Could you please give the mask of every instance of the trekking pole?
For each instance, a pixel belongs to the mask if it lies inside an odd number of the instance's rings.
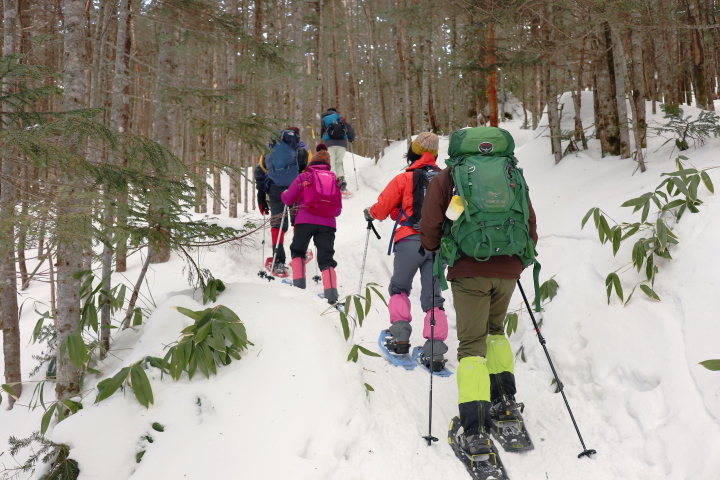
[[[428,446],[431,446],[433,441],[438,441],[438,438],[431,435],[432,425],[432,415],[433,381],[433,368],[434,346],[434,330],[436,322],[435,321],[435,289],[434,291],[435,283],[435,277],[433,274],[431,283],[432,293],[432,301],[431,320],[430,324],[431,328],[431,353],[429,361],[430,382],[429,397],[429,431],[428,435],[422,437],[428,442]],[[436,253],[432,252],[433,265],[434,265]]]
[[[349,143],[351,155],[353,163],[353,167],[355,175],[356,183],[356,190],[359,190],[359,185],[358,181],[357,172],[355,164],[355,160],[353,151],[352,146],[352,142],[347,142]]]
[[[274,271],[275,264],[278,248],[282,234],[282,228],[283,230],[285,216],[288,209],[288,205],[285,205],[283,211],[279,230],[278,235],[273,254],[273,257],[271,265],[271,269]],[[273,277],[274,279],[274,274]]]
[[[545,344],[545,340],[535,319],[530,305],[521,284],[518,279],[517,283],[533,323],[540,343],[544,350],[560,392],[563,398],[580,441],[584,450],[578,455],[578,459],[584,456],[588,456],[598,453],[593,449],[588,449],[585,445],[564,391],[564,387],[557,374]]]
[[[318,252],[316,247],[315,252],[315,263],[316,269],[315,267],[316,272],[315,276],[312,278],[318,285],[321,280],[322,282],[322,277],[319,275]]]
[[[371,228],[379,240],[381,237],[375,228],[372,221],[367,221],[367,231],[364,251],[362,265],[361,269],[360,280],[358,289],[358,293],[360,293],[362,289],[362,284],[364,273],[366,258],[368,249],[369,237]]]
[[[267,222],[265,218],[265,214],[264,212],[262,213],[263,219],[263,225],[262,252],[262,256],[261,265],[265,260],[265,250],[266,236]],[[261,278],[266,278],[267,276],[267,272],[263,269],[262,269],[258,272],[258,276]]]

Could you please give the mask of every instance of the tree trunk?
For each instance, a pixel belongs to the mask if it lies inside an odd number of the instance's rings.
[[[580,59],[578,65],[578,70],[575,76],[574,86],[571,90],[574,109],[574,127],[575,125],[574,139],[576,142],[580,142],[584,150],[588,149],[587,140],[584,131],[581,114],[582,102],[582,86],[583,70],[585,58],[585,46],[584,41],[580,51]],[[571,76],[572,78],[572,71],[568,70]]]
[[[58,202],[58,224],[60,231],[57,241],[57,342],[58,349],[56,393],[57,399],[66,399],[76,395],[80,392],[82,372],[71,363],[68,354],[60,355],[61,347],[66,342],[69,336],[78,332],[80,320],[80,279],[72,277],[83,269],[84,244],[80,239],[84,237],[82,232],[76,232],[78,223],[72,220],[82,214],[82,202],[77,201],[81,193],[80,181],[66,175],[60,182]],[[64,0],[64,36],[63,111],[77,110],[85,107],[84,101],[87,96],[85,70],[87,66],[87,57],[85,45],[86,27],[84,16],[85,0]]]
[[[633,107],[634,128],[637,130],[640,141],[638,149],[647,147],[646,136],[647,136],[646,99],[645,94],[646,90],[645,77],[643,70],[643,35],[640,30],[629,30],[630,41],[631,57],[631,86],[630,88]]]
[[[116,62],[115,69],[117,76],[117,54],[122,51],[121,61],[122,59],[121,76],[124,72],[125,78],[123,84],[122,93],[120,98],[113,97],[112,101],[114,106],[118,102],[122,107],[118,113],[120,114],[119,121],[123,132],[130,132],[130,91],[129,68],[132,44],[132,35],[130,34],[132,30],[132,0],[128,0],[126,9],[127,11],[127,17],[125,23],[125,43],[122,45],[116,44]],[[117,237],[117,242],[115,248],[115,272],[123,272],[127,271],[127,237],[122,232]],[[127,214],[124,208],[117,211],[117,225],[120,230],[127,226]],[[118,205],[127,205],[128,199],[128,192],[121,192],[118,196]],[[115,86],[115,78],[113,81],[113,95]]]
[[[489,116],[490,126],[495,127],[499,127],[498,108],[498,99],[497,82],[498,75],[496,65],[496,42],[495,25],[491,22],[488,26],[488,41],[486,61],[486,66],[489,70],[488,83],[486,92],[489,109]]]
[[[22,391],[21,376],[21,356],[16,271],[14,218],[16,201],[16,190],[13,182],[17,179],[17,165],[10,157],[2,158],[2,179],[0,179],[0,224],[2,239],[0,243],[0,323],[3,333],[4,377],[6,383],[13,384],[14,393],[19,397]],[[19,0],[3,0],[3,56],[14,55],[19,39],[18,19],[19,11]],[[12,113],[13,109],[9,103],[2,102],[3,125],[7,125],[6,114]],[[2,78],[2,92],[3,96],[10,92],[11,81]],[[9,397],[9,408],[12,408],[15,402],[14,398]]]
[[[709,103],[712,103],[712,99],[708,97],[708,91],[706,83],[705,58],[704,47],[700,29],[694,28],[690,31],[691,35],[691,47],[692,69],[693,84],[695,92],[695,100],[698,107],[703,109],[707,109]],[[698,25],[699,12],[695,0],[687,0],[686,3],[688,10],[688,24],[694,26]]]
[[[614,74],[614,65],[612,72],[609,67],[612,63],[608,59],[608,46],[602,29],[596,37],[596,63],[597,71],[596,94],[598,98],[599,110],[598,117],[599,121],[596,125],[596,132],[601,144],[601,153],[602,157],[609,155],[620,155],[620,143],[618,126],[617,105],[615,99],[614,84],[611,80]]]
[[[175,44],[175,31],[170,18],[161,19],[158,60],[156,69],[155,110],[153,125],[153,140],[168,150],[172,148],[171,124],[172,120],[172,109],[165,96],[165,89],[171,86],[175,70],[175,64],[173,56],[173,48]],[[155,234],[149,245],[149,254],[151,264],[167,262],[170,258],[170,249],[167,237],[168,233],[163,226],[165,215],[165,206],[156,200],[151,203],[149,219]]]
[[[348,46],[350,61],[350,69],[348,73],[348,96],[349,104],[347,110],[347,114],[350,119],[355,120],[357,118],[357,98],[355,74],[357,69],[354,45],[351,24],[350,9],[348,5],[348,0],[343,0],[345,19]]]
[[[422,64],[421,87],[421,93],[422,125],[421,127],[422,131],[429,131],[431,123],[430,118],[430,71],[432,63],[432,41],[430,35],[424,35],[420,39]]]
[[[613,29],[607,21],[605,24],[605,34],[608,47],[607,53],[609,62],[613,64],[611,82],[614,80],[615,101],[617,105],[618,118],[617,129],[618,127],[620,146],[620,158],[630,158],[631,153],[628,123],[626,92],[626,59],[622,43],[618,34],[613,32]]]
[[[228,136],[228,162],[231,167],[229,190],[228,209],[228,216],[231,218],[238,218],[239,191],[240,185],[239,173],[234,170],[233,167],[239,168],[241,164],[244,164],[239,157],[238,141],[233,132],[230,132]],[[239,81],[236,58],[238,53],[238,45],[236,39],[226,41],[225,47],[226,53],[227,80],[231,88],[233,88],[238,85]],[[227,8],[231,17],[235,17],[238,13],[238,0],[229,0]]]
[[[555,37],[553,24],[555,9],[554,2],[548,2],[546,6],[546,21],[543,25],[544,29],[545,48],[543,54],[543,65],[545,77],[548,122],[549,124],[549,133],[551,141],[551,149],[555,159],[556,164],[560,162],[563,154],[562,150],[561,139],[560,119],[558,110],[557,91],[556,83],[553,74],[557,69],[555,58]]]
[[[406,49],[404,20],[401,16],[398,23],[398,34],[396,44],[397,52],[402,75],[401,79],[403,92],[402,100],[403,98],[400,114],[403,115],[405,122],[405,129],[404,136],[407,140],[409,145],[411,141],[411,137],[413,133],[413,115],[410,94],[410,82],[408,68],[408,64],[405,52]],[[397,0],[397,7],[399,11],[403,7],[402,0]]]
[[[635,90],[634,84],[630,89],[631,93],[630,105],[633,113],[632,117],[633,129],[636,147],[635,158],[642,173],[645,171],[645,165],[643,151],[642,139],[640,129],[639,117],[640,113],[634,98]],[[626,58],[625,51],[621,34],[615,27],[612,27],[613,44],[616,51],[616,59],[620,60],[617,63],[620,74],[623,78],[623,83],[630,83],[630,76],[627,71],[626,66]],[[642,81],[642,75],[640,75],[640,81]],[[642,92],[638,94],[642,97]],[[644,99],[642,108],[644,109]]]
[[[118,26],[115,44],[116,57],[115,57],[111,96],[110,128],[114,131],[125,132],[129,116],[129,99],[127,95],[128,81],[128,74],[126,54],[128,7],[128,0],[120,0],[117,13]],[[111,276],[113,252],[113,246],[116,242],[116,236],[112,232],[117,210],[114,205],[119,205],[115,192],[110,191],[108,186],[107,194],[108,200],[105,205],[105,223],[106,235],[102,257],[102,280],[104,285],[102,291],[110,292],[112,287]],[[101,359],[110,348],[111,305],[109,296],[101,295],[102,300],[101,317]],[[109,158],[109,164],[115,166],[122,166],[123,160],[111,154]]]

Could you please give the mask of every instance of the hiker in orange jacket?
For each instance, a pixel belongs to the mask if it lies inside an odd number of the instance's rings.
[[[379,196],[377,203],[364,211],[366,221],[383,220],[389,216],[397,221],[393,236],[394,266],[389,288],[390,333],[393,337],[387,342],[388,351],[398,354],[409,353],[412,320],[409,296],[415,274],[420,270],[421,280],[421,307],[425,314],[423,336],[427,339],[422,351],[429,356],[433,352],[432,367],[434,371],[441,371],[445,363],[444,356],[448,349],[444,342],[448,334],[447,318],[443,307],[444,299],[438,282],[432,279],[433,262],[431,252],[422,249],[419,236],[420,213],[425,191],[429,182],[440,169],[436,164],[439,140],[436,134],[424,131],[413,140],[406,154],[408,165],[405,171],[393,178]],[[434,344],[431,344],[431,317],[435,317]]]

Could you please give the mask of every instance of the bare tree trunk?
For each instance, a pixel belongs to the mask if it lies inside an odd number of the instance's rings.
[[[584,150],[588,149],[587,140],[584,131],[581,114],[582,102],[582,84],[585,49],[584,40],[580,53],[580,59],[577,72],[575,76],[574,86],[571,91],[574,109],[574,123],[575,127],[574,140],[580,142]],[[572,76],[571,70],[568,70],[571,75]]]
[[[447,101],[448,111],[448,133],[453,131],[460,126],[457,125],[455,111],[455,95],[457,80],[457,76],[455,70],[450,70],[449,74],[451,86],[448,91],[448,97]],[[449,60],[450,64],[452,65],[456,64],[458,56],[456,51],[457,47],[457,15],[453,14],[451,18],[451,33],[450,42],[451,56]]]
[[[653,31],[656,42],[656,57],[658,68],[658,74],[664,99],[665,105],[678,105],[680,101],[676,84],[677,75],[671,74],[671,65],[677,65],[676,61],[674,57],[675,48],[672,36],[666,29],[659,28]],[[651,0],[651,12],[664,12],[666,8],[664,0]],[[675,67],[672,71],[676,71]]]
[[[112,101],[114,106],[116,101],[122,105],[121,111],[120,124],[123,132],[129,132],[130,128],[130,95],[129,68],[132,44],[132,37],[130,34],[132,30],[132,0],[128,0],[126,9],[127,13],[125,24],[125,43],[122,45],[116,44],[116,76],[117,74],[117,55],[122,52],[121,59],[122,59],[121,74],[124,72],[125,78],[122,89],[122,94],[121,98],[115,98],[114,96]],[[127,271],[127,236],[120,232],[117,239],[115,254],[115,268],[116,272],[123,272]],[[124,209],[120,209],[117,213],[117,223],[119,230],[127,226],[127,214]],[[121,193],[118,197],[118,205],[127,205],[128,200],[128,191]]]
[[[58,347],[56,395],[58,399],[65,399],[77,395],[80,390],[82,372],[71,363],[68,354],[60,355],[62,345],[67,342],[69,336],[78,332],[80,320],[80,279],[72,277],[83,268],[84,243],[78,238],[90,238],[77,231],[78,223],[85,224],[73,220],[81,215],[82,203],[77,200],[81,189],[76,179],[65,176],[60,182],[58,205],[58,224],[60,228],[57,251],[57,343]],[[63,111],[71,111],[83,108],[87,93],[85,71],[87,67],[87,56],[85,46],[86,29],[84,16],[85,0],[64,0],[64,46]]]
[[[127,125],[129,114],[129,99],[127,95],[128,73],[125,55],[125,49],[127,38],[128,0],[120,0],[117,13],[118,25],[115,47],[116,55],[115,59],[111,95],[110,128],[114,131],[124,132]],[[115,220],[116,212],[117,198],[114,192],[105,191],[109,198],[105,205],[105,223],[106,235],[102,257],[102,280],[104,285],[102,291],[110,292],[112,285],[111,278],[113,251],[113,246],[116,242],[116,235],[112,234],[112,226]],[[109,296],[101,294],[103,300],[101,310],[101,359],[110,348],[111,301]],[[122,160],[111,153],[109,160],[110,165],[118,166],[122,164]]]
[[[608,155],[619,155],[620,151],[619,146],[619,133],[617,127],[617,106],[613,89],[612,77],[609,67],[611,63],[608,59],[608,45],[605,40],[604,31],[601,30],[596,38],[596,74],[597,78],[596,83],[596,94],[598,101],[598,110],[596,126],[596,135],[600,139],[601,147],[601,155],[604,157]]]
[[[135,306],[137,299],[148,269],[150,261],[147,256],[144,262],[132,293],[130,299],[129,299],[125,317],[122,323],[122,328],[125,329],[130,326],[130,322],[134,314]]]
[[[498,94],[497,87],[498,75],[496,65],[496,41],[495,26],[492,20],[488,26],[488,40],[486,65],[490,72],[488,76],[488,82],[486,94],[489,107],[489,116],[490,126],[495,127],[499,127],[498,108]]]
[[[608,44],[608,55],[612,55],[612,61],[614,64],[614,77],[610,78],[615,80],[615,100],[617,104],[619,137],[620,141],[620,158],[630,158],[631,153],[628,122],[626,92],[626,58],[621,40],[615,29],[606,22],[605,25],[606,37]]]
[[[704,47],[700,30],[694,27],[691,31],[691,45],[692,67],[692,73],[696,104],[700,108],[707,109],[709,103],[712,103],[712,99],[708,95],[708,91],[706,83],[705,58]],[[694,26],[698,24],[699,15],[696,0],[686,0],[688,16],[688,24]]]
[[[410,82],[407,61],[405,53],[405,34],[404,19],[401,17],[398,23],[398,35],[396,45],[402,75],[401,82],[402,80],[403,98],[401,113],[404,117],[405,121],[405,137],[409,145],[411,142],[411,138],[413,131],[413,119],[410,95]],[[397,8],[400,9],[403,7],[402,0],[397,0]]]
[[[635,100],[636,85],[632,85],[630,89],[631,95],[630,103],[633,114],[632,119],[634,136],[636,145],[635,158],[642,173],[645,171],[645,163],[644,161],[642,139],[640,129],[639,116],[640,114],[638,106]],[[613,44],[616,51],[616,59],[619,59],[618,65],[620,73],[624,78],[624,83],[630,83],[630,77],[625,66],[627,57],[626,57],[621,34],[614,26],[612,29],[613,40]],[[632,68],[632,72],[635,73],[635,67],[631,62]],[[642,107],[644,116],[644,98]],[[639,80],[642,83],[642,74]],[[642,98],[642,93],[637,94]],[[645,89],[640,89],[641,92]]]
[[[19,397],[22,391],[21,376],[21,356],[16,271],[15,244],[14,212],[16,203],[16,189],[13,182],[17,180],[17,164],[7,156],[2,159],[2,178],[0,182],[0,234],[2,238],[0,242],[0,323],[3,333],[4,377],[6,383],[13,384],[14,393]],[[3,0],[3,56],[14,55],[19,41],[19,31],[18,26],[19,0]],[[2,102],[3,125],[7,124],[6,114],[12,113],[12,108],[8,102]],[[9,94],[11,81],[2,80],[2,96]],[[9,408],[14,405],[15,399],[9,396]]]
[[[348,73],[348,77],[349,103],[347,111],[349,118],[353,119],[357,118],[357,93],[355,87],[356,80],[354,75],[357,70],[353,37],[352,33],[351,24],[350,9],[348,5],[348,0],[343,0],[346,30],[350,61],[350,69]]]
[[[229,190],[228,211],[229,218],[238,218],[239,187],[239,175],[234,169],[234,167],[239,167],[242,163],[238,156],[238,141],[231,132],[228,136],[229,143],[228,148],[228,162],[231,167]],[[225,46],[226,52],[227,80],[231,87],[235,87],[238,83],[237,65],[236,61],[238,50],[237,40],[232,40],[228,40]],[[236,16],[238,12],[238,0],[229,0],[227,8],[231,16]]]
[[[171,19],[164,19],[160,23],[160,34],[158,59],[156,73],[156,83],[155,98],[156,102],[153,126],[153,140],[167,149],[172,149],[171,123],[172,119],[172,107],[167,101],[164,94],[165,89],[172,85],[172,81],[175,70],[175,64],[172,51],[175,44],[175,33]],[[151,264],[167,262],[170,258],[170,248],[166,237],[167,233],[162,225],[165,217],[164,208],[157,200],[152,202],[150,209],[150,222],[156,234],[149,244],[149,254]]]
[[[551,141],[551,149],[555,159],[556,164],[560,162],[562,158],[561,134],[559,113],[558,111],[557,90],[556,83],[553,77],[553,73],[557,68],[555,57],[555,37],[553,24],[554,20],[555,7],[554,2],[551,1],[546,4],[546,21],[544,24],[544,30],[545,48],[543,54],[543,65],[545,77],[548,122],[549,124],[549,133]]]
[[[631,66],[631,95],[634,106],[633,110],[634,124],[634,128],[637,130],[640,141],[638,148],[644,148],[648,145],[646,141],[647,127],[645,93],[646,89],[645,78],[643,71],[642,31],[634,30],[630,30]]]
[[[427,131],[430,129],[430,70],[432,61],[431,57],[432,53],[432,44],[430,36],[423,35],[420,40],[422,64],[421,87],[421,98],[422,120],[421,131]]]

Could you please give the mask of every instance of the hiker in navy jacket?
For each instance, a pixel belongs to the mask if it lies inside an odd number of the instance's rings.
[[[287,185],[277,185],[269,175],[266,163],[266,155],[262,155],[254,173],[256,184],[258,208],[263,215],[271,214],[271,228],[273,251],[275,258],[275,264],[270,267],[274,275],[287,276],[286,257],[284,246],[284,236],[288,229],[288,219],[281,220],[284,206],[280,196],[288,187],[291,182],[285,182]],[[297,136],[297,171],[294,176],[296,176],[307,168],[309,153],[307,146],[299,139],[299,129],[295,127],[287,127],[283,132],[294,132]],[[291,222],[294,223],[294,212],[291,212]]]

